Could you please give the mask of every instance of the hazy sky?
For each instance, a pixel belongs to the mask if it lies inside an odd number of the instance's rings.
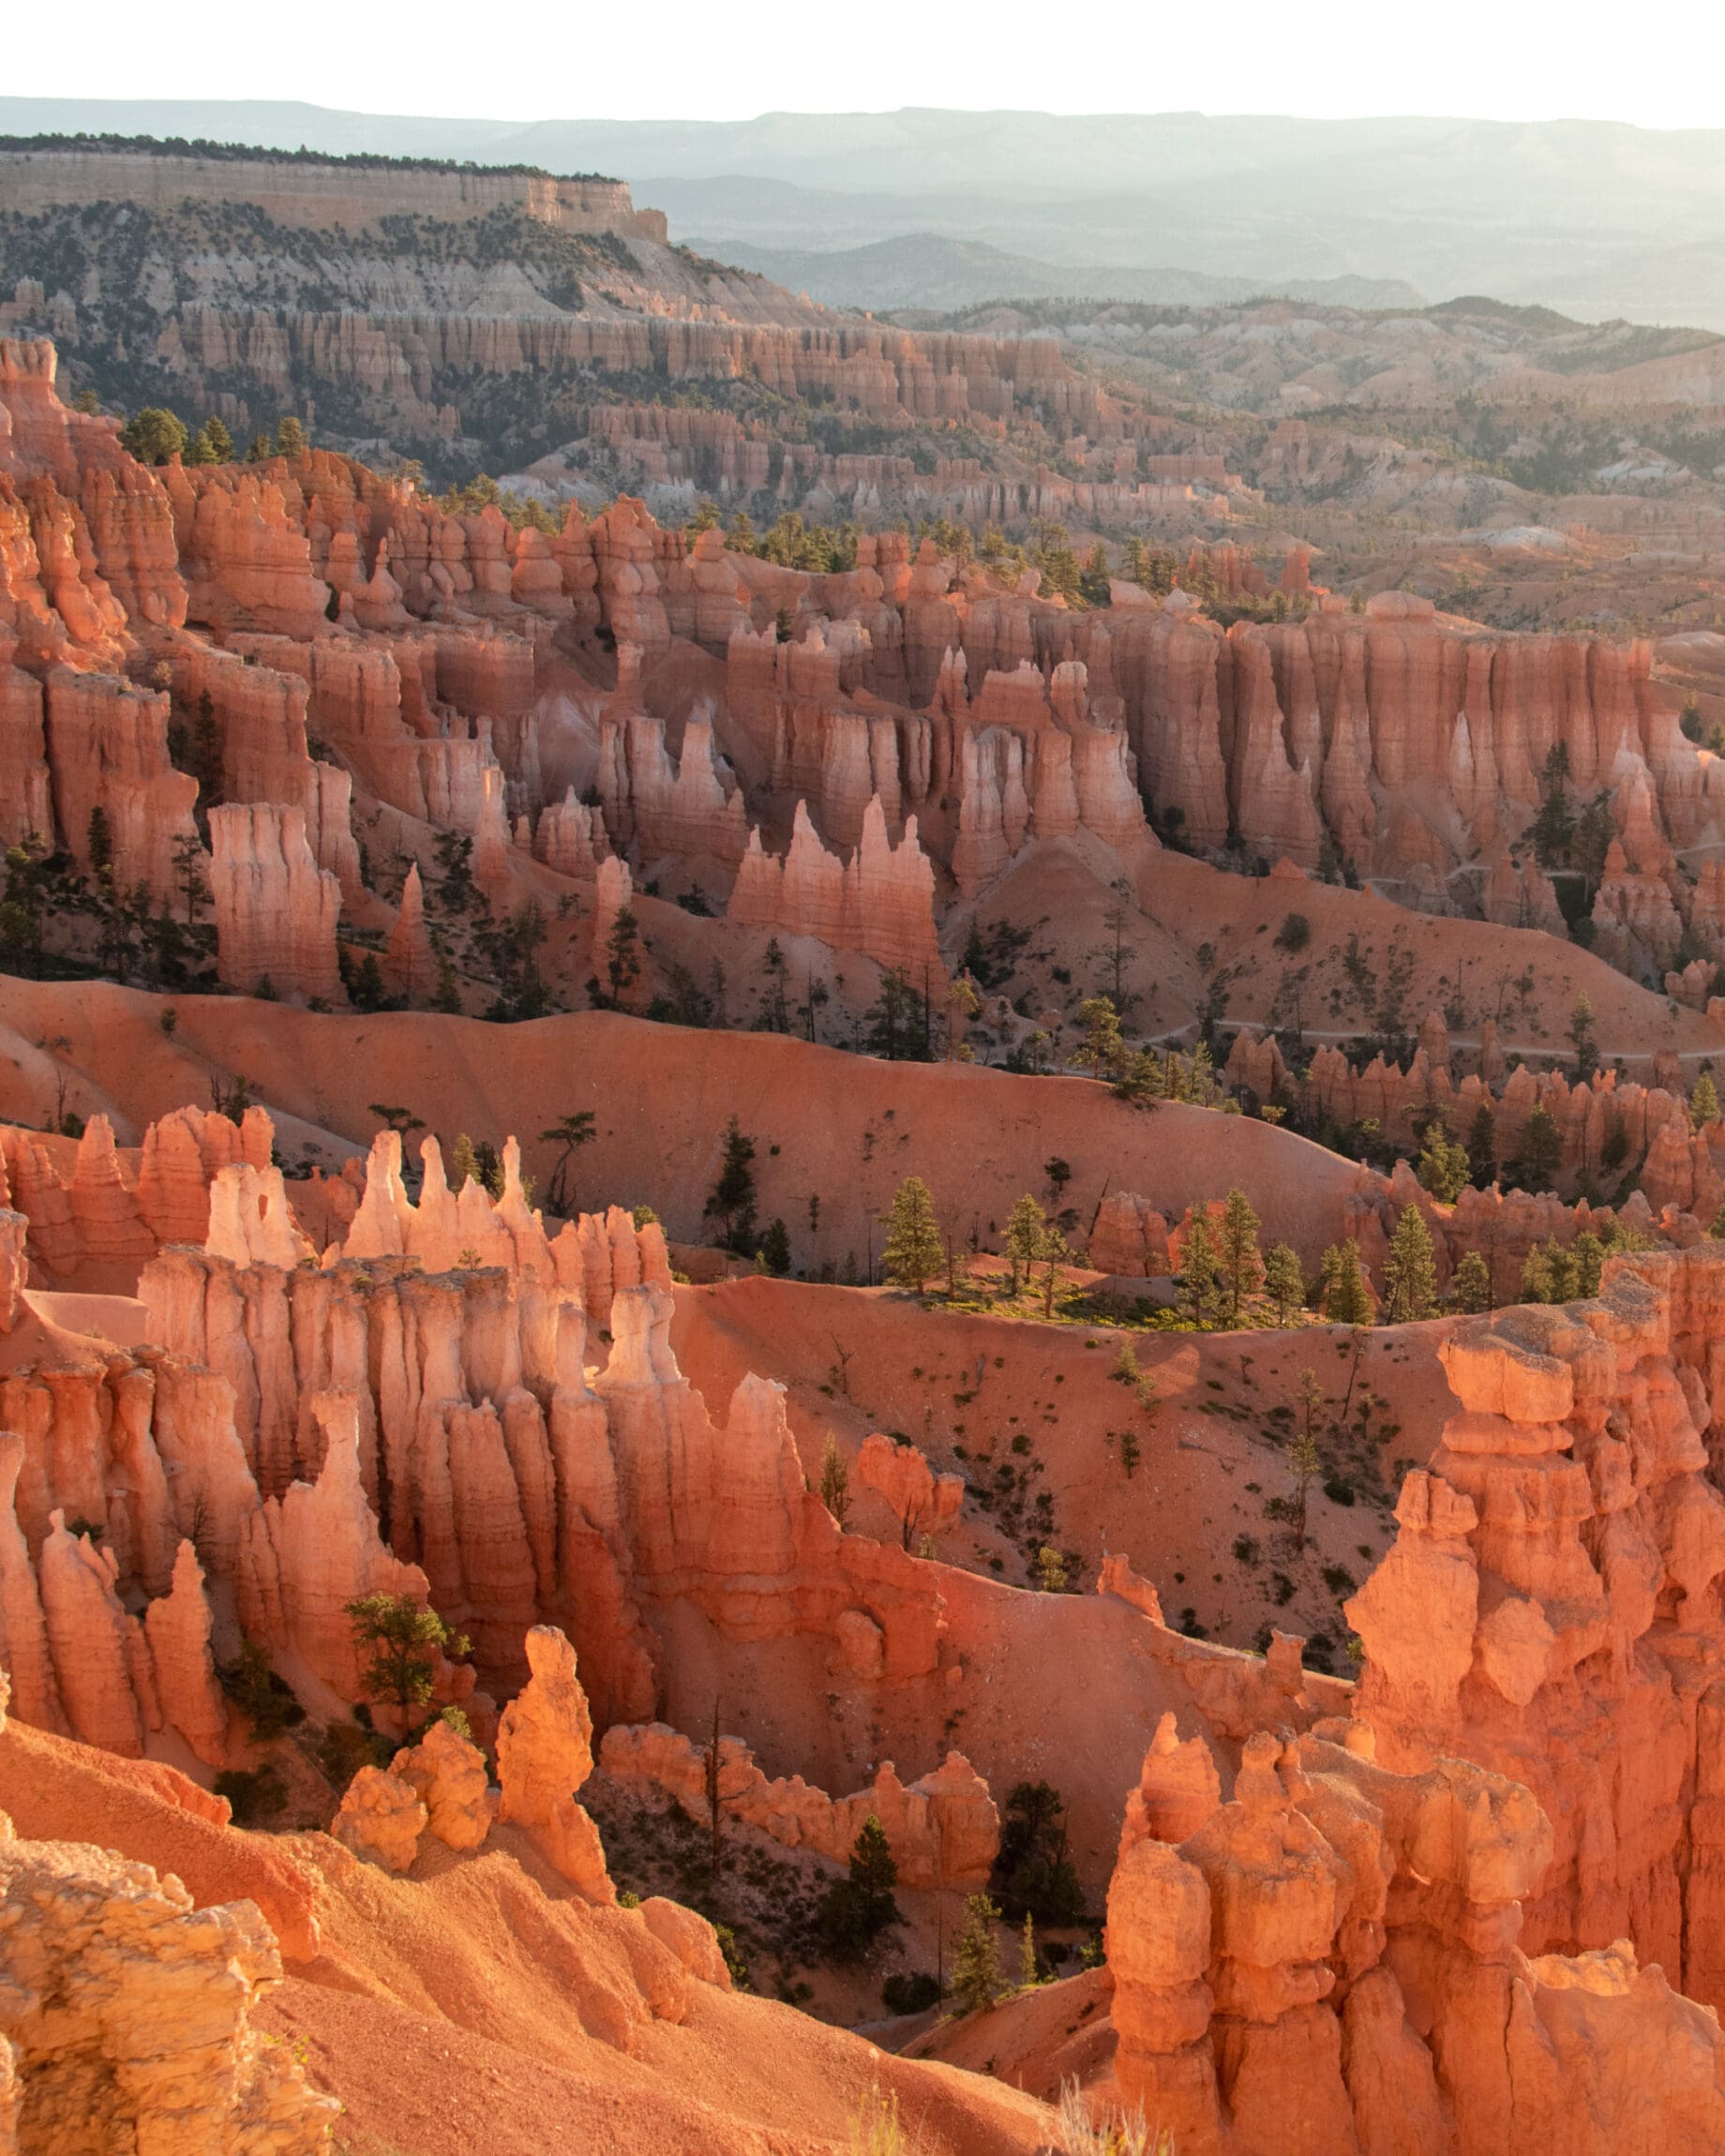
[[[160,0],[143,15],[115,0],[84,0],[70,19],[40,6],[8,11],[0,89],[16,96],[294,99],[372,112],[529,119],[568,116],[742,118],[766,111],[888,111],[908,105],[1095,112],[1287,112],[1317,116],[1411,113],[1534,119],[1571,116],[1620,119],[1649,127],[1725,127],[1725,12],[1717,0],[1450,0],[1443,7],[1232,0],[1212,7],[1158,0],[1088,0],[1088,5],[872,6],[843,0],[651,0],[644,7],[520,0],[491,7],[428,0],[406,11],[371,6],[285,12],[220,0]]]

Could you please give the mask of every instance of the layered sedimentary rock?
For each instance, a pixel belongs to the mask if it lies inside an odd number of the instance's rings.
[[[741,1739],[726,1736],[719,1741],[719,1794],[726,1816],[759,1828],[787,1847],[808,1849],[836,1864],[846,1864],[863,1823],[873,1817],[887,1835],[902,1883],[911,1888],[971,1893],[984,1891],[999,1847],[999,1820],[986,1783],[959,1753],[950,1753],[941,1767],[906,1786],[889,1761],[879,1766],[870,1789],[836,1799],[795,1777],[769,1779]],[[606,1733],[599,1757],[604,1772],[620,1780],[650,1783],[674,1797],[691,1816],[704,1818],[709,1808],[707,1754],[687,1738],[661,1722],[643,1726],[615,1725]]]
[[[1725,1251],[1706,1243],[1689,1250],[1611,1260],[1600,1298],[1562,1308],[1526,1307],[1464,1325],[1440,1350],[1458,1404],[1426,1469],[1408,1476],[1398,1506],[1399,1540],[1348,1608],[1367,1654],[1358,1709],[1388,1765],[1418,1770],[1436,1747],[1459,1752],[1527,1785],[1552,1822],[1555,1854],[1524,1896],[1528,1944],[1604,1948],[1622,1936],[1702,2001],[1725,1997],[1725,1974],[1714,1947],[1720,1724],[1710,1670],[1721,1625],[1714,1583],[1725,1571],[1725,1509],[1708,1472],[1716,1354],[1710,1315],[1725,1299]]]
[[[865,1438],[856,1459],[857,1483],[880,1496],[900,1522],[907,1547],[915,1536],[943,1535],[956,1522],[965,1499],[965,1484],[961,1475],[936,1473],[919,1448],[877,1431]]]
[[[560,1629],[540,1624],[528,1633],[525,1646],[532,1678],[504,1711],[498,1729],[497,1756],[502,1795],[499,1819],[528,1828],[541,1843],[553,1865],[592,1902],[607,1905],[616,1902],[595,1825],[575,1797],[592,1771],[592,1721],[584,1693],[576,1674],[576,1653]]]
[[[1623,1940],[1578,1956],[1530,1956],[1518,1945],[1522,1909],[1552,1855],[1552,1829],[1526,1788],[1455,1758],[1400,1773],[1374,1761],[1370,1729],[1337,1720],[1290,1743],[1263,1731],[1247,1740],[1230,1804],[1220,1804],[1214,1770],[1193,1772],[1162,1738],[1129,1814],[1109,1894],[1106,1939],[1120,2092],[1185,2153],[1278,2149],[1298,2156],[1525,2156],[1564,2148],[1606,2156],[1625,2144],[1714,2149],[1725,2135],[1725,2044],[1714,2015],[1679,1995]],[[1157,1833],[1160,1824],[1185,1829],[1178,1844]]]
[[[427,1809],[426,1826],[442,1843],[458,1852],[470,1852],[485,1844],[494,1813],[484,1754],[444,1720],[433,1721],[416,1744],[395,1754],[389,1774],[411,1787]]]
[[[124,890],[146,882],[159,906],[181,884],[180,855],[200,846],[192,814],[198,783],[172,767],[168,752],[169,701],[167,696],[140,691],[110,676],[86,674],[58,666],[46,676],[46,733],[55,816],[67,844],[82,867],[92,870],[92,825],[98,810],[105,820],[113,881]]]
[[[394,1873],[411,1869],[429,1814],[413,1784],[374,1765],[360,1768],[348,1787],[329,1830],[335,1838],[355,1853]]]
[[[324,2149],[338,2103],[308,2089],[301,2067],[280,2045],[266,2045],[249,2025],[252,2008],[282,1972],[276,1937],[250,1900],[198,1908],[180,1879],[83,1843],[17,1839],[11,1819],[0,1812],[0,2129],[18,2156],[50,2156],[78,2147],[126,2147],[146,2156],[205,2149],[252,2156],[311,2156]],[[4,1733],[10,1685],[0,1669],[0,1733]],[[202,1794],[166,1769],[190,1800]]]
[[[223,981],[245,993],[253,995],[263,982],[280,997],[334,1002],[344,999],[336,951],[336,928],[342,902],[338,877],[319,868],[308,845],[303,811],[268,804],[215,808],[210,817],[213,854],[211,878],[218,939],[218,970]]]
[[[763,852],[758,831],[752,831],[727,909],[728,919],[742,924],[815,936],[837,949],[856,950],[920,982],[925,974],[938,986],[945,979],[933,917],[933,870],[918,841],[915,817],[908,820],[901,846],[891,846],[878,796],[873,798],[864,816],[861,840],[852,860],[843,863],[824,847],[800,802],[790,848],[781,861]]]
[[[85,1844],[0,1840],[0,1881],[9,1920],[0,1934],[0,2032],[8,2046],[5,2082],[8,2139],[22,2156],[95,2147],[136,2149],[141,2156],[217,2149],[243,2156],[314,2156],[325,2149],[338,2102],[313,2091],[286,2045],[265,2042],[250,2022],[257,2000],[281,1975],[279,1954],[267,1924],[249,1901],[197,1909],[180,1880]]]

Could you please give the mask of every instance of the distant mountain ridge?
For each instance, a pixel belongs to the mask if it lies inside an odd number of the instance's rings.
[[[1077,298],[1176,306],[1201,306],[1240,301],[1264,294],[1370,309],[1424,306],[1423,294],[1404,280],[1349,277],[1295,279],[1273,284],[1162,266],[1061,265],[1007,252],[982,242],[952,239],[938,233],[916,232],[851,248],[830,250],[778,248],[735,238],[691,237],[689,244],[700,252],[712,252],[824,304],[884,311],[911,308],[957,310],[997,300]]]
[[[1510,123],[1436,118],[1306,119],[1181,113],[1072,116],[909,109],[891,113],[769,113],[742,122],[552,120],[527,122],[364,114],[283,101],[0,99],[0,130],[175,134],[298,148],[535,165],[548,172],[613,172],[668,213],[675,236],[701,235],[711,247],[832,253],[925,233],[1058,266],[1067,282],[1074,266],[1239,280],[1252,292],[1346,277],[1402,282],[1433,298],[1472,292],[1580,317],[1725,327],[1725,129],[1654,131],[1609,122]]]

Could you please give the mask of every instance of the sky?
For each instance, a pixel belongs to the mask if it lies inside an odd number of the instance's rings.
[[[816,0],[652,0],[644,7],[579,0],[512,0],[496,10],[422,0],[410,12],[368,7],[306,15],[212,0],[158,0],[145,20],[121,0],[82,0],[73,37],[58,9],[21,7],[8,12],[0,90],[16,97],[292,98],[366,112],[513,119],[583,117],[739,119],[768,111],[892,111],[908,105],[1060,112],[1285,112],[1318,117],[1413,113],[1509,119],[1610,118],[1653,127],[1725,127],[1725,10],[1715,1],[1450,0],[1440,9],[1341,0],[1317,7],[1244,0],[1206,7],[1150,0],[1092,0],[1073,8],[996,0],[984,7],[862,7]]]

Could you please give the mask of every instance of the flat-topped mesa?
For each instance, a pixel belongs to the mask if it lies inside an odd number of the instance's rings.
[[[76,145],[0,151],[0,165],[9,203],[31,212],[69,203],[122,201],[166,210],[188,200],[259,203],[278,224],[365,231],[392,216],[412,215],[455,223],[479,219],[505,207],[561,231],[665,242],[667,226],[663,212],[635,209],[626,182],[596,176],[562,177],[537,172],[370,161],[359,166],[338,157],[209,157],[142,153],[106,145]]]
[[[942,1766],[907,1786],[888,1761],[879,1767],[870,1787],[849,1797],[832,1798],[798,1776],[769,1779],[742,1740],[726,1735],[719,1740],[719,1792],[727,1816],[758,1827],[786,1847],[807,1849],[840,1865],[848,1862],[858,1834],[870,1817],[878,1821],[891,1846],[901,1883],[912,1889],[968,1894],[984,1891],[999,1848],[999,1819],[987,1785],[959,1752],[949,1753]],[[709,1804],[706,1752],[667,1724],[614,1725],[607,1731],[599,1752],[603,1772],[617,1779],[650,1783],[672,1795],[692,1817],[704,1818]]]
[[[337,955],[336,931],[341,906],[341,888],[337,876],[320,869],[308,843],[303,810],[269,804],[220,806],[209,812],[213,853],[211,880],[218,934],[218,968],[222,981],[243,993],[255,996],[262,982],[278,997],[332,1004],[345,1001]]]
[[[1391,1764],[1419,1767],[1438,1744],[1512,1775],[1533,1789],[1556,1829],[1555,1860],[1525,1901],[1530,1946],[1573,1940],[1598,1948],[1626,1935],[1704,2001],[1725,1999],[1725,1968],[1716,1945],[1720,1864],[1710,1791],[1725,1786],[1725,1717],[1708,1674],[1722,1636],[1716,1582],[1725,1572],[1725,1506],[1708,1476],[1707,1332],[1725,1307],[1725,1250],[1706,1242],[1690,1250],[1609,1261],[1598,1301],[1510,1310],[1461,1326],[1439,1349],[1458,1403],[1426,1468],[1408,1475],[1397,1511],[1402,1530],[1388,1555],[1347,1607],[1366,1652],[1357,1710]]]
[[[1646,2146],[1725,2147],[1725,2043],[1714,2015],[1676,1994],[1625,1939],[1580,1956],[1530,1958],[1518,1947],[1522,1908],[1552,1855],[1552,1828],[1526,1789],[1466,1761],[1441,1758],[1421,1771],[1396,1773],[1373,1761],[1371,1730],[1338,1719],[1291,1743],[1263,1730],[1246,1740],[1231,1803],[1218,1802],[1215,1774],[1163,1725],[1131,1804],[1108,1898],[1106,1939],[1120,2094],[1189,2156],[1271,2147],[1299,2156],[1538,2156],[1555,2148],[1612,2156],[1630,2119]],[[1672,2076],[1646,2072],[1645,2058],[1669,2046],[1683,2062]],[[1157,1826],[1187,1829],[1178,1845]]]

